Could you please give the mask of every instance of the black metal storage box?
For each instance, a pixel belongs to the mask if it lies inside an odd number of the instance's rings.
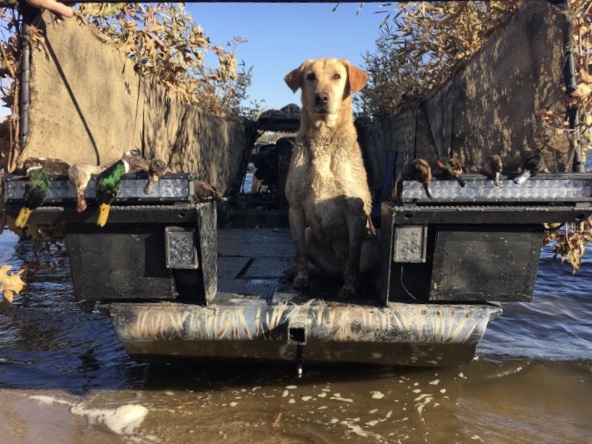
[[[216,203],[197,203],[194,199],[194,176],[186,174],[169,174],[157,182],[149,194],[144,193],[146,175],[126,175],[121,183],[120,191],[111,208],[107,224],[103,228],[96,225],[97,207],[94,203],[94,181],[90,182],[85,194],[89,204],[87,210],[81,213],[75,211],[76,194],[66,177],[53,177],[50,181],[50,193],[44,206],[35,210],[29,220],[29,224],[64,224],[75,294],[78,299],[109,301],[120,300],[175,300],[204,305],[215,297],[217,289],[216,242]],[[4,182],[8,214],[16,214],[20,208],[26,180],[5,177]]]
[[[583,220],[592,214],[592,175],[583,173],[556,175],[541,175],[531,179],[526,184],[518,185],[511,180],[503,180],[500,187],[479,175],[465,175],[466,187],[462,187],[455,181],[436,180],[430,183],[431,199],[427,198],[423,185],[415,181],[403,181],[397,185],[397,201],[382,203],[382,238],[383,255],[381,275],[381,297],[385,303],[389,301],[529,301],[532,297],[544,231],[543,224]]]

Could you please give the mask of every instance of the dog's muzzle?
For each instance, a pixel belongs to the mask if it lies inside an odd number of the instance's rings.
[[[315,93],[315,112],[319,114],[325,114],[329,113],[329,104],[330,96],[328,92],[323,91]]]

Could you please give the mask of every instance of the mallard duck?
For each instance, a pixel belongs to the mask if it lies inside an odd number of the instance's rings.
[[[429,190],[429,182],[431,181],[432,177],[431,167],[427,161],[423,159],[415,159],[407,165],[407,173],[410,179],[419,181],[423,186],[426,192],[427,197],[430,199],[432,198],[431,194]]]
[[[29,169],[33,166],[35,167],[41,165],[46,171],[47,175],[52,176],[60,176],[67,175],[67,172],[70,165],[66,162],[60,159],[52,158],[48,158],[30,157],[24,161],[22,169],[25,175]]]
[[[87,204],[85,197],[85,190],[93,174],[99,174],[103,169],[99,166],[88,164],[72,164],[68,170],[68,176],[69,180],[76,190],[77,200],[76,210],[80,213],[86,210]]]
[[[144,189],[145,194],[150,194],[155,184],[168,172],[168,168],[164,161],[157,159],[153,159],[150,163],[148,173],[148,181]]]
[[[488,157],[483,163],[482,167],[484,172],[489,176],[493,178],[496,186],[500,186],[500,176],[503,169],[503,163],[500,155],[494,154]]]
[[[463,173],[462,164],[458,159],[454,157],[446,157],[437,161],[437,165],[444,173],[448,177],[454,179],[458,182],[461,187],[465,187],[466,183],[463,179],[458,176]]]
[[[20,229],[25,227],[32,211],[43,205],[49,193],[49,180],[47,171],[43,164],[37,159],[28,159],[23,166],[24,171],[28,179],[25,188],[23,198],[24,202],[15,222],[16,227]]]
[[[198,198],[202,201],[208,201],[221,199],[222,195],[219,190],[215,187],[206,182],[196,179],[195,182],[195,193]]]
[[[523,172],[518,176],[514,178],[514,182],[519,185],[525,183],[530,177],[534,177],[537,173],[544,172],[549,172],[544,157],[540,152],[531,156],[526,159],[523,165]]]
[[[118,194],[122,177],[129,172],[130,167],[129,164],[126,160],[121,159],[102,172],[97,179],[95,186],[95,192],[97,201],[99,205],[99,215],[97,221],[98,226],[103,227],[106,223],[108,219],[111,204]]]
[[[121,158],[121,160],[125,160],[129,165],[129,173],[134,173],[142,171],[149,172],[150,168],[150,161],[143,157],[139,149],[133,149],[135,150],[126,151]]]
[[[131,150],[124,153],[120,160],[116,162],[102,172],[97,179],[95,186],[95,192],[99,208],[99,215],[97,221],[97,225],[103,227],[106,223],[108,219],[111,204],[118,194],[122,177],[126,174],[149,170],[149,163],[141,154],[139,150]]]

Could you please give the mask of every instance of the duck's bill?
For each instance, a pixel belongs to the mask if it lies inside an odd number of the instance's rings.
[[[76,209],[78,213],[81,213],[85,211],[87,207],[87,203],[85,197],[83,193],[79,193],[78,195],[77,193],[77,202]]]
[[[18,216],[15,222],[16,227],[21,229],[25,227],[30,216],[32,212],[32,210],[23,206],[20,211]]]
[[[97,225],[101,227],[105,226],[107,222],[109,214],[110,209],[110,205],[108,204],[100,204],[99,209],[99,215],[97,221]]]

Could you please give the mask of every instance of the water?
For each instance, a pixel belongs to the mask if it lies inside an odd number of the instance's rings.
[[[29,287],[15,298],[14,304],[0,309],[0,443],[189,443],[200,442],[249,443],[359,443],[592,443],[592,293],[589,286],[592,273],[592,249],[588,249],[578,276],[572,276],[571,267],[552,260],[550,248],[542,252],[533,303],[504,303],[504,315],[490,324],[474,361],[462,367],[441,369],[406,369],[355,365],[306,364],[303,379],[293,379],[293,365],[283,362],[210,362],[179,366],[148,366],[130,361],[112,330],[110,321],[97,312],[94,306],[74,301],[67,263],[52,272],[41,269],[36,276],[28,276]],[[13,265],[15,271],[31,258],[30,247],[8,231],[0,235],[0,263]],[[64,260],[63,253],[55,250],[39,259]]]

